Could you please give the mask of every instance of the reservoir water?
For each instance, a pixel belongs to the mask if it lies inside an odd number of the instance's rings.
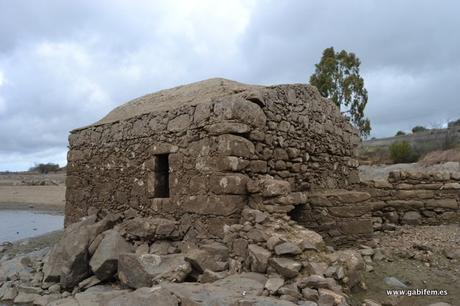
[[[44,212],[39,212],[19,210],[0,210],[0,243],[7,241],[11,241],[11,242],[22,239],[37,236],[53,231],[62,229],[64,222],[64,216],[62,215]]]

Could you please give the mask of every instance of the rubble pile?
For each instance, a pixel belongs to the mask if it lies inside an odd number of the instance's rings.
[[[61,240],[50,250],[2,261],[0,267],[0,299],[42,305],[136,305],[156,299],[155,305],[217,305],[265,305],[322,305],[341,306],[348,305],[347,298],[351,288],[362,285],[361,274],[367,267],[359,251],[347,250],[336,251],[331,247],[327,247],[320,235],[299,225],[288,217],[287,212],[297,205],[306,201],[305,196],[299,193],[292,193],[284,181],[265,179],[248,183],[253,197],[249,206],[243,209],[240,223],[224,226],[224,239],[198,238],[186,227],[178,221],[148,216],[141,216],[131,209],[121,213],[92,210],[90,215],[67,227]]]

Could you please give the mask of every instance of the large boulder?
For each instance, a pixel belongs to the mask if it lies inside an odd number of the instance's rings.
[[[136,217],[123,223],[120,227],[120,232],[125,236],[130,239],[135,240],[143,240],[174,239],[179,238],[178,225],[176,221],[171,220],[162,218],[144,217]]]
[[[53,248],[50,252],[43,268],[45,282],[60,282],[63,288],[73,288],[80,282],[90,276],[89,255],[88,247],[98,235],[114,226],[120,219],[121,215],[117,214],[110,214],[97,223],[95,214],[85,218],[80,222],[72,224],[65,230],[62,238]]]
[[[293,243],[288,241],[289,242],[286,242],[276,245],[274,249],[276,254],[279,255],[297,255],[301,253],[302,251],[297,245]]]
[[[226,246],[220,243],[212,243],[203,245],[198,249],[193,249],[187,252],[185,259],[192,264],[193,267],[201,273],[206,270],[217,272],[223,271],[228,268],[229,251]]]
[[[119,256],[118,267],[118,277],[123,285],[133,288],[150,287],[155,283],[164,280],[175,282],[182,282],[192,270],[190,263],[186,261],[183,255],[179,254],[166,255],[162,256],[153,254],[145,254],[141,255],[131,254],[122,254]]]
[[[87,227],[94,224],[96,221],[96,215],[84,218],[84,219],[67,227],[61,239],[51,250],[43,267],[44,277],[44,282],[59,282],[62,274],[71,272],[71,266],[73,265],[79,269],[78,274],[84,274],[80,281],[84,279],[88,274],[88,237]],[[70,263],[71,259],[74,261],[79,261],[74,264]]]
[[[266,179],[261,181],[261,188],[262,196],[267,197],[272,197],[276,196],[287,195],[291,190],[290,183],[287,181],[271,179]]]
[[[251,268],[251,271],[262,273],[265,273],[268,265],[268,261],[271,256],[271,252],[268,250],[255,244],[252,244],[248,246],[249,255],[249,259]]]
[[[302,267],[301,263],[292,259],[280,257],[274,257],[269,260],[269,262],[270,266],[274,268],[279,274],[286,278],[293,278],[297,276]]]
[[[362,275],[365,269],[365,263],[362,256],[358,251],[352,250],[344,250],[336,252],[336,254],[338,263],[343,267],[345,275],[348,281],[347,285],[351,288],[360,283],[362,279]]]
[[[133,252],[133,248],[132,245],[125,241],[121,235],[115,230],[110,230],[104,233],[103,232],[104,237],[95,252],[90,261],[90,265],[91,269],[96,276],[102,281],[108,280],[114,275],[116,274],[118,266],[118,259],[120,254]]]

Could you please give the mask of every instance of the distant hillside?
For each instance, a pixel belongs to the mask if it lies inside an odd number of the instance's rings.
[[[460,147],[460,125],[450,125],[450,128],[440,129],[432,129],[410,134],[364,141],[359,152],[360,159],[364,161],[390,163],[388,147],[395,142],[405,141],[409,142],[414,149],[419,155],[423,156],[430,152],[450,149]]]

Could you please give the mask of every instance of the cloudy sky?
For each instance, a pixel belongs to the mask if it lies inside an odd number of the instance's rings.
[[[370,95],[366,113],[373,126],[371,137],[392,136],[398,129],[407,130],[418,124],[436,127],[460,116],[460,101],[458,93],[460,86],[460,2],[454,0],[434,1],[367,0],[305,1],[300,0],[204,1],[120,1],[0,0],[0,170],[23,170],[39,162],[56,162],[65,165],[68,131],[95,122],[117,105],[143,94],[178,85],[217,76],[254,84],[306,83],[323,49],[330,46],[355,52],[362,61],[361,71]]]

